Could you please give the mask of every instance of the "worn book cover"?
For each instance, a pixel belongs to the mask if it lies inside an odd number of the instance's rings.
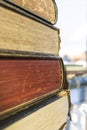
[[[1,125],[0,126],[3,126],[1,127],[0,128],[1,128],[5,130],[13,130],[11,129],[19,130],[19,129],[23,130],[27,129],[25,130],[57,130],[61,129],[62,130],[64,125],[65,125],[67,120],[69,108],[68,96],[66,91],[63,91],[62,93],[62,96],[58,96],[61,95],[59,92],[59,95],[58,95],[51,97],[50,98],[43,101],[37,105],[33,106],[30,110],[29,108],[26,110],[21,112],[21,114],[13,115],[13,118],[10,118],[6,121],[1,121]]]
[[[0,114],[2,114],[6,111],[7,112],[11,110],[9,109],[17,109],[22,107],[20,106],[26,106],[27,104],[31,104],[31,103],[50,95],[54,94],[58,92],[62,89],[63,85],[63,66],[62,61],[60,58],[52,60],[53,59],[28,59],[30,58],[26,59],[10,59],[0,58]]]
[[[27,10],[28,11],[29,11],[37,16],[38,16],[51,23],[51,24],[55,24],[57,20],[58,16],[58,10],[56,5],[55,0],[7,0],[7,1],[12,3],[13,5],[13,3],[19,6],[19,7],[23,7],[22,8]]]
[[[58,55],[59,53],[60,46],[60,42],[59,29],[55,28],[56,27],[46,25],[41,22],[34,19],[21,14],[16,11],[16,12],[8,8],[7,8],[1,4],[0,11],[0,55],[6,54],[8,55],[12,54],[17,55],[16,51],[25,52],[29,52],[40,53],[54,55]],[[13,6],[12,7],[13,9]]]

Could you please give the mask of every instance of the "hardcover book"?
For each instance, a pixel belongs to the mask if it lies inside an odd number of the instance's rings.
[[[33,106],[30,110],[29,107],[27,110],[22,112],[21,114],[14,116],[6,121],[4,123],[4,121],[2,122],[1,120],[0,128],[6,130],[13,130],[11,129],[20,130],[18,129],[25,130],[62,130],[66,123],[69,109],[68,95],[67,94],[65,90],[62,95],[63,96],[57,96],[59,95],[51,97],[48,99],[43,101],[37,105]]]
[[[52,26],[49,26],[39,21],[37,21],[34,19],[21,14],[17,12],[16,8],[15,11],[11,10],[8,6],[8,8],[6,8],[4,4],[7,6],[7,4],[4,2],[0,1],[1,2],[0,13],[0,55],[5,55],[5,54],[9,55],[12,54],[17,55],[16,51],[25,52],[29,52],[40,53],[54,55],[58,55],[59,53],[60,46],[60,42],[59,29],[56,28]],[[13,10],[14,5],[13,4],[12,8]],[[9,7],[10,5],[11,4],[8,4]]]
[[[55,24],[57,20],[58,15],[58,11],[56,5],[55,0],[7,0],[7,1],[12,3],[13,4],[14,3],[18,5],[19,7],[23,7],[22,8],[27,10],[28,11],[29,11],[34,14],[38,17],[38,16],[44,19],[53,24]]]
[[[63,85],[63,66],[62,61],[60,58],[52,60],[50,59],[29,59],[6,59],[0,58],[0,115],[4,114],[2,113],[8,113],[10,110],[10,115],[12,109],[16,109],[21,108],[18,110],[21,110],[22,106],[26,106],[26,105],[41,99],[47,96],[49,96],[58,92],[62,89]],[[5,115],[6,117],[6,114]]]
[[[60,33],[59,29],[53,26],[56,20],[56,15],[55,0],[0,0],[0,129],[9,130],[15,129],[28,130],[55,130],[62,129],[67,120],[68,115],[70,110],[70,97],[68,87],[68,83],[66,78],[66,74],[64,71],[64,65],[62,60],[59,56],[60,44]]]

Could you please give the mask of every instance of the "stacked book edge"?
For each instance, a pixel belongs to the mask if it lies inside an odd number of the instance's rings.
[[[44,13],[37,10],[33,10],[38,8],[44,3],[40,0],[38,0],[37,5],[36,1],[29,0],[31,1],[20,0],[22,1],[12,0],[1,0],[0,3],[1,4],[0,11],[0,122],[1,120],[0,128],[4,128],[8,130],[15,128],[16,130],[20,128],[22,130],[30,128],[32,130],[37,130],[35,129],[42,130],[40,129],[47,130],[57,130],[66,122],[70,106],[69,97],[68,85],[65,74],[64,65],[62,59],[59,55],[60,45],[61,40],[60,39],[60,30],[52,25],[55,23],[56,19],[55,1],[51,0],[44,0],[47,6],[51,4],[46,12],[42,5],[41,8],[44,12]],[[28,115],[20,119],[21,115]],[[32,2],[35,2],[34,8]],[[51,15],[49,12],[51,9]],[[40,105],[42,107],[36,107]],[[15,118],[20,120],[14,120]],[[25,112],[28,110],[28,113]],[[49,16],[46,15],[49,14]],[[31,123],[34,122],[34,126],[33,123]],[[11,121],[12,118],[12,123]]]

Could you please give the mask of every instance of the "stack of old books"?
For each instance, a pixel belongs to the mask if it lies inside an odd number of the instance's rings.
[[[64,68],[63,64],[62,59],[59,55],[60,45],[60,33],[59,29],[53,26],[57,20],[57,8],[54,0],[0,0],[0,129],[10,130],[14,129],[17,130],[21,129],[22,130],[57,130],[61,127],[66,123],[69,109],[68,90],[68,86],[66,81],[66,77],[64,72]]]

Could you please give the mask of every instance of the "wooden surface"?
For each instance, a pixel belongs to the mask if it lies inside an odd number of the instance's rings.
[[[10,1],[24,8],[25,9],[29,10],[30,11],[38,16],[41,16],[39,17],[43,18],[53,24],[56,23],[57,19],[58,11],[57,13],[57,8],[54,0],[7,0]]]
[[[36,21],[35,20],[24,16],[16,12],[14,12],[11,10],[5,8],[1,6],[0,9],[0,50],[5,50],[6,53],[6,50],[20,51],[41,53],[48,54],[58,55],[60,47],[60,43],[59,30],[51,27],[47,26],[46,25]]]
[[[26,59],[0,59],[0,112],[2,112],[11,108],[17,107],[17,106],[22,104],[25,105],[22,103],[31,103],[29,102],[35,99],[42,98],[46,95],[46,96],[51,94],[61,89],[63,82],[63,68],[61,62],[61,60],[50,60]]]
[[[26,118],[21,119],[14,123],[4,129],[5,130],[20,130],[18,129],[25,130],[59,130],[60,127],[67,121],[68,111],[68,104],[67,95],[64,96],[51,103],[49,103],[49,104],[34,112],[28,116],[24,117]]]

